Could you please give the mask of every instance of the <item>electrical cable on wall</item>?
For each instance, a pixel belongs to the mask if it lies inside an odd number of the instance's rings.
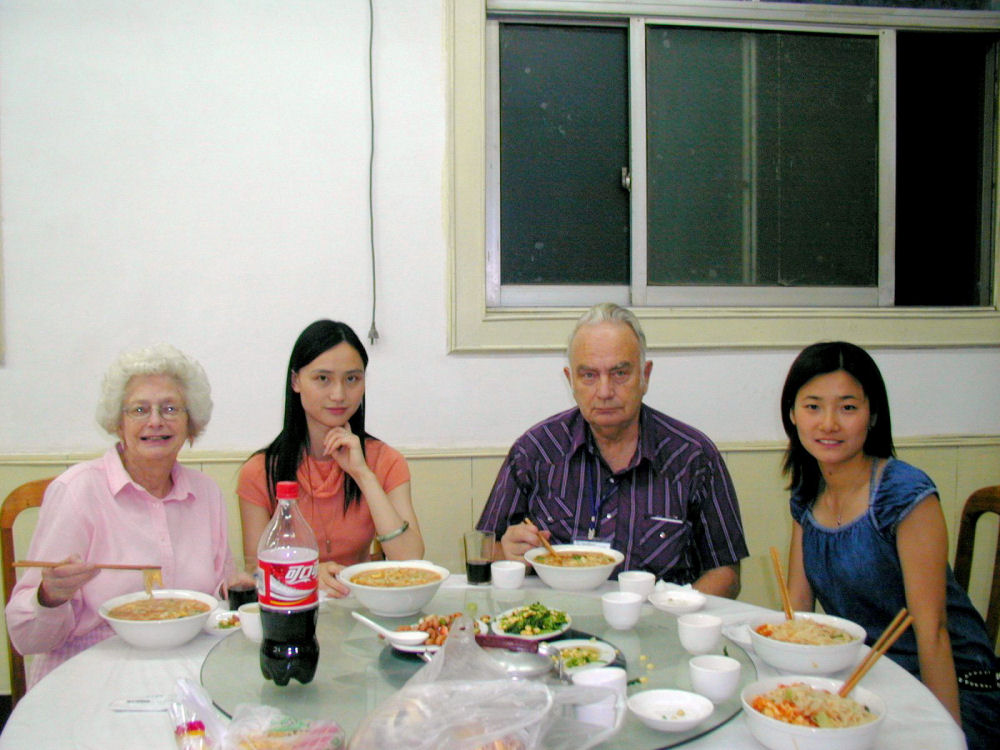
[[[376,260],[374,234],[374,191],[373,187],[374,175],[375,133],[374,102],[373,46],[374,24],[374,15],[373,0],[369,0],[369,34],[368,53],[370,133],[368,202],[372,293],[371,324],[368,334],[369,341],[373,346],[380,336],[375,323],[377,294],[376,285]]]

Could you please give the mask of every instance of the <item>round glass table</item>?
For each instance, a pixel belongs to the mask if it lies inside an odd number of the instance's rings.
[[[390,629],[417,621],[422,614],[447,614],[460,611],[477,615],[497,615],[505,610],[537,601],[570,614],[573,630],[594,636],[615,647],[629,675],[629,693],[658,688],[692,690],[687,667],[690,656],[681,646],[677,636],[676,617],[645,604],[640,622],[630,631],[611,630],[602,617],[600,599],[592,592],[564,592],[542,587],[503,591],[487,586],[441,589],[421,614],[397,619],[373,616],[353,599],[329,600],[320,607],[317,630],[321,653],[314,681],[304,686],[294,681],[282,688],[263,678],[259,664],[259,646],[239,633],[223,638],[212,649],[202,665],[201,682],[219,709],[231,717],[239,704],[261,704],[273,706],[296,718],[336,720],[350,738],[363,718],[400,688],[425,664],[419,655],[397,652],[349,614],[356,608]],[[739,713],[739,688],[733,697],[715,706],[712,716],[688,732],[666,733],[649,729],[629,712],[618,734],[598,747],[647,750],[676,746],[715,729]],[[740,688],[756,679],[756,668],[741,647],[724,639],[718,648],[743,663]]]

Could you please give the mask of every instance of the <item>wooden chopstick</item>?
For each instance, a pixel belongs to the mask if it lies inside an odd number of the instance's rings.
[[[101,569],[128,570],[160,570],[162,565],[142,565],[120,564],[92,564]],[[64,561],[60,562],[38,561],[27,560],[23,561],[15,561],[12,566],[18,568],[51,568],[63,565],[70,564]]]
[[[786,619],[791,620],[795,618],[791,606],[790,597],[784,576],[777,548],[771,546],[770,552],[781,596]]]
[[[539,533],[539,537],[541,540],[548,553],[556,557],[560,557],[562,553],[556,551],[547,539]],[[526,517],[523,522],[538,530],[538,526],[532,522],[530,518]]]
[[[888,650],[910,625],[913,619],[904,606],[883,632],[865,658],[851,674],[838,691],[840,697],[846,697],[880,657]]]

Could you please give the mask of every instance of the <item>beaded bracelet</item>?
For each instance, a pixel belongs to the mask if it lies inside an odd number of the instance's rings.
[[[407,531],[409,527],[409,522],[404,520],[403,524],[398,528],[384,535],[376,535],[375,538],[379,543],[383,543],[389,541],[398,537]]]

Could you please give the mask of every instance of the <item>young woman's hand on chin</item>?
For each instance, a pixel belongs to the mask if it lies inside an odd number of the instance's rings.
[[[349,588],[336,578],[336,574],[346,566],[344,566],[334,562],[319,563],[318,574],[319,588],[333,598],[342,598],[347,596],[350,592]]]
[[[367,468],[359,437],[352,432],[348,424],[341,427],[333,427],[327,433],[324,439],[324,452],[332,457],[342,469],[357,480],[359,473]]]

